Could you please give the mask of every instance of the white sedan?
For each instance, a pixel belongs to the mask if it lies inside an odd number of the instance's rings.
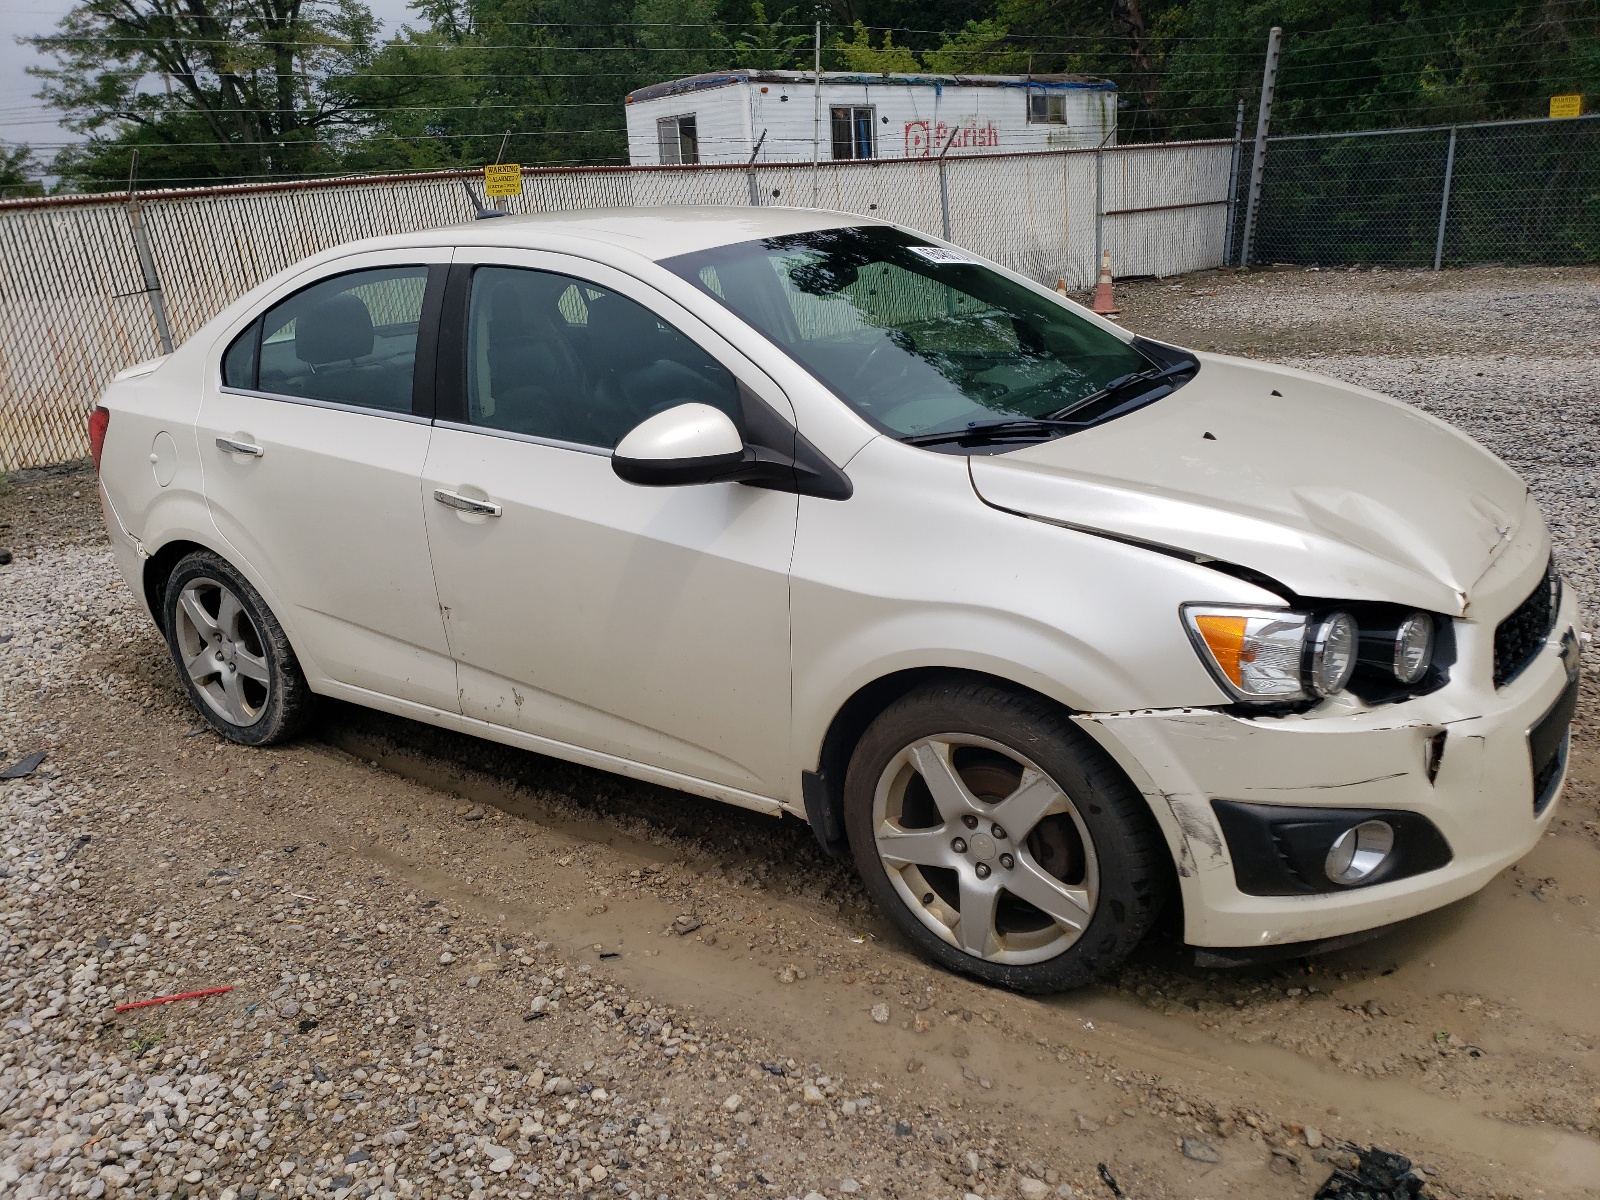
[[[1400,403],[1311,374],[1185,350],[1135,336],[1003,268],[897,226],[804,210],[702,207],[509,218],[343,245],[290,268],[231,305],[170,356],[121,373],[89,419],[106,520],[127,583],[147,603],[200,714],[227,738],[259,746],[293,736],[325,695],[750,808],[807,819],[830,852],[851,855],[868,889],[910,943],[942,965],[1018,990],[1070,989],[1117,965],[1170,902],[1180,905],[1185,940],[1213,963],[1323,948],[1471,894],[1536,844],[1562,789],[1578,668],[1575,601],[1562,590],[1544,520],[1518,476],[1459,432]]]

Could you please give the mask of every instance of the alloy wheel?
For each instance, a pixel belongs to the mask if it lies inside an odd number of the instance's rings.
[[[872,818],[875,846],[893,887],[914,915],[936,935],[969,954],[996,963],[1019,965],[1044,961],[1063,953],[1080,938],[1095,912],[1099,890],[1098,862],[1090,836],[1072,799],[1045,771],[1011,748],[977,736],[951,733],[922,738],[906,746],[888,762],[876,786]]]
[[[184,666],[197,692],[211,710],[228,723],[242,727],[256,723],[271,698],[271,680],[261,630],[229,586],[203,576],[189,581],[180,592],[173,616],[178,649]]]

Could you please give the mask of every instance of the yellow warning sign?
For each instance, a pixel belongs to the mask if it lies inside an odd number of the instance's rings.
[[[1582,116],[1583,108],[1583,94],[1564,94],[1550,97],[1549,106],[1549,117],[1554,118],[1570,118]]]
[[[484,189],[487,197],[505,197],[521,195],[522,189],[521,164],[491,164],[484,167]]]

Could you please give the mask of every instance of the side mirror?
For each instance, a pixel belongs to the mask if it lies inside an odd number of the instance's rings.
[[[613,450],[611,461],[615,474],[626,482],[647,486],[675,486],[741,479],[748,474],[750,462],[743,438],[734,422],[725,412],[706,404],[689,402],[651,416],[632,429]]]

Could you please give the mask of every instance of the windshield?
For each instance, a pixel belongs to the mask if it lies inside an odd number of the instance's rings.
[[[889,226],[827,229],[736,244],[666,260],[661,264],[705,290],[778,344],[845,401],[893,435],[936,444],[940,435],[1004,421],[1058,417],[1159,366],[1132,346],[1054,301],[956,252],[923,244],[915,236]],[[1040,425],[1024,434],[1035,439],[1059,435],[1087,422],[1057,428]],[[1127,410],[1125,406],[1099,414],[1103,420]]]

